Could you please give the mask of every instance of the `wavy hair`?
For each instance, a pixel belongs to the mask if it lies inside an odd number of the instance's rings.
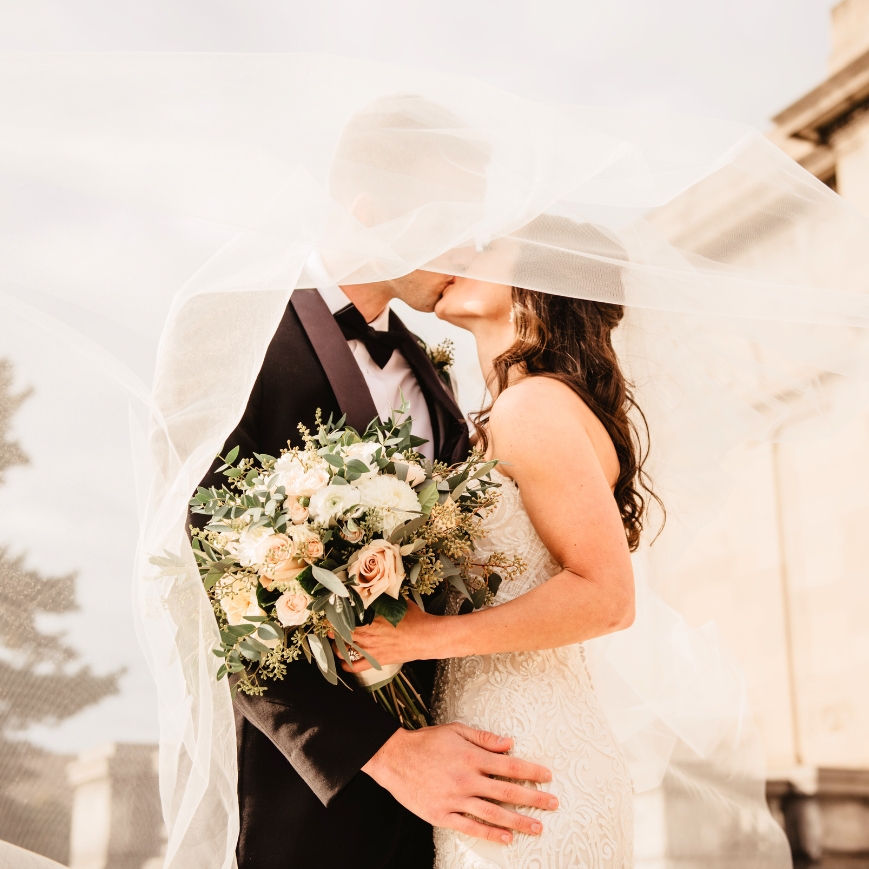
[[[630,551],[638,549],[650,500],[655,501],[666,518],[663,502],[655,493],[644,467],[649,448],[649,432],[646,418],[633,396],[632,386],[625,377],[612,343],[612,333],[624,317],[622,304],[544,293],[513,286],[513,318],[517,337],[512,346],[493,360],[492,394],[497,395],[509,386],[511,372],[550,377],[567,385],[587,404],[604,426],[615,447],[620,469],[614,492]],[[598,285],[602,271],[610,284],[609,296],[613,297],[612,280],[618,280],[618,296],[622,296],[620,266],[594,261],[592,266],[598,273]],[[491,403],[472,418],[484,448],[489,444],[485,426],[492,408]],[[626,260],[623,249],[613,252],[614,243],[607,238],[608,256]],[[590,228],[585,224],[586,237]]]

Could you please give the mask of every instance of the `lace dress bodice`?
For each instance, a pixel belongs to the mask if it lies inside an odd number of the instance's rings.
[[[522,808],[523,813],[539,816],[545,830],[541,836],[516,835],[509,846],[483,842],[446,829],[435,828],[436,869],[627,869],[632,866],[633,818],[632,787],[628,768],[595,694],[581,644],[556,649],[474,656],[440,662],[432,709],[436,723],[459,722],[514,738],[513,754],[545,765],[553,771],[553,781],[543,787],[558,796],[560,807],[554,812]],[[483,557],[495,551],[521,556],[527,570],[516,579],[502,583],[493,606],[514,600],[560,571],[530,521],[515,482],[501,473],[502,487],[498,505],[485,520],[486,536],[476,547]]]

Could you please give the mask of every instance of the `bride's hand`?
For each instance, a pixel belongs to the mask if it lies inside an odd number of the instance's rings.
[[[420,659],[432,657],[432,650],[426,648],[426,638],[431,635],[428,629],[437,616],[426,614],[414,603],[409,601],[407,611],[403,619],[395,626],[379,615],[371,624],[357,628],[352,635],[354,643],[370,655],[380,664],[397,664]],[[342,668],[348,672],[359,672],[372,668],[365,658],[361,658],[351,669],[344,660],[340,658]]]

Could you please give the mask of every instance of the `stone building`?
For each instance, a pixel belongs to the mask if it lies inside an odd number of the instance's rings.
[[[774,813],[787,829],[798,866],[869,867],[869,483],[869,413],[862,412],[831,436],[811,441],[789,441],[785,430],[779,443],[749,450],[736,461],[736,485],[722,516],[698,539],[685,563],[662,591],[694,625],[715,620],[747,670],[752,707],[764,738],[768,762],[768,793]],[[869,216],[869,0],[843,0],[832,11],[832,48],[827,79],[775,117],[770,139],[864,214]],[[683,212],[680,226],[668,226],[688,249],[699,250],[715,240],[698,238],[700,222]],[[746,225],[744,237],[752,239],[745,259],[762,248],[765,258],[778,255],[774,226],[762,232]],[[834,409],[846,410],[855,397],[850,388],[833,384],[825,397]],[[869,254],[866,250],[866,279],[869,283]],[[704,214],[715,207],[703,202]]]

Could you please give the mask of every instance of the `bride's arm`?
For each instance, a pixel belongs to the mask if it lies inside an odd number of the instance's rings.
[[[381,663],[553,648],[579,642],[630,626],[634,615],[634,584],[628,547],[619,512],[601,463],[601,438],[587,407],[567,386],[548,378],[529,378],[509,388],[497,399],[490,421],[491,453],[500,460],[519,485],[526,510],[541,539],[562,570],[543,584],[507,603],[461,616],[428,616],[412,606],[396,629],[382,619],[355,632],[354,638]]]

